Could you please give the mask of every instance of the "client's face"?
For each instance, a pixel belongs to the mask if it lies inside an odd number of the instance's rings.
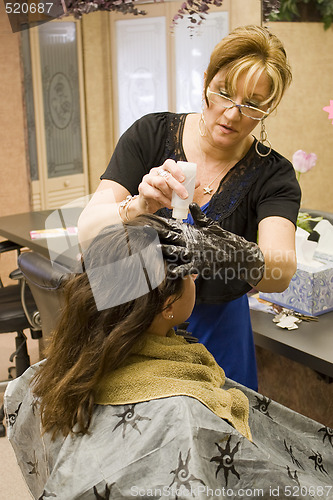
[[[189,275],[184,278],[184,283],[183,292],[181,296],[178,300],[174,302],[173,307],[174,314],[175,324],[180,324],[187,320],[191,314],[195,303],[195,297],[196,293],[195,282],[194,282],[197,275]]]

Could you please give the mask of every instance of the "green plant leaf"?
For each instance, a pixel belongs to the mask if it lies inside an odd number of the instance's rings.
[[[324,27],[325,30],[329,29],[331,25],[333,20],[333,16],[329,15],[330,16],[325,16],[323,17]]]
[[[311,233],[313,230],[311,226],[311,222],[318,222],[320,221],[324,218],[320,216],[318,217],[312,217],[307,213],[299,211],[297,219],[297,226]]]
[[[309,4],[312,8],[316,8],[321,18],[325,31],[332,25],[333,21],[333,0],[281,0],[279,10],[277,11],[275,6],[273,11],[270,13],[268,19],[271,21],[286,21],[290,22],[297,21],[300,15],[299,9],[298,7],[302,4]]]

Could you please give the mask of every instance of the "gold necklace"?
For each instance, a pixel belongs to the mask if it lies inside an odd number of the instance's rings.
[[[224,173],[225,170],[230,166],[231,162],[225,166],[212,181],[203,188],[204,195],[208,194],[209,196],[212,192],[213,190],[214,189],[210,187],[220,175]],[[206,172],[205,165],[204,163],[204,172]]]
[[[205,186],[203,188],[203,194],[206,195],[206,194],[211,195],[213,188],[209,187],[217,180],[217,178],[225,172],[232,163],[233,162],[229,162],[226,166],[222,168],[214,179],[209,183]],[[200,142],[200,138],[198,135],[198,141],[201,155],[203,163],[204,171],[205,177],[206,175],[206,165],[204,159],[203,153]],[[200,129],[199,132],[200,134]]]

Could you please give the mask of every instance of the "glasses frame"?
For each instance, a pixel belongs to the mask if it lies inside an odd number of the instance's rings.
[[[230,106],[225,106],[221,104],[221,106],[225,109],[232,109],[233,107],[237,107],[242,115],[246,117],[257,121],[261,121],[269,115],[270,109],[266,111],[261,110],[258,108],[243,104],[238,104],[230,98],[223,95],[217,92],[214,92],[210,90],[209,85],[207,88],[206,95],[208,100],[210,100],[210,98],[211,94],[218,95],[216,96],[222,97],[228,101],[229,101],[233,104]],[[257,118],[246,115],[242,110],[245,108],[248,109],[252,109],[256,111],[258,111],[264,115],[260,118]],[[213,102],[213,104],[215,104],[220,105],[218,104]]]

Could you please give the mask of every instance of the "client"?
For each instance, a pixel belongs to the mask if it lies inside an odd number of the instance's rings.
[[[215,258],[203,257],[205,241],[209,250],[213,248],[208,229],[190,229],[190,235],[177,223],[168,223],[152,215],[145,215],[119,226],[106,227],[94,240],[83,256],[84,272],[70,275],[64,287],[65,304],[59,324],[49,344],[46,359],[29,368],[23,375],[9,384],[5,396],[8,435],[30,492],[35,499],[58,498],[62,500],[88,499],[170,498],[174,499],[240,497],[285,498],[297,491],[302,492],[302,498],[333,497],[332,430],[297,414],[238,384],[226,379],[223,371],[203,345],[187,341],[172,329],[189,318],[195,301],[193,262],[201,273]],[[202,254],[189,250],[188,239],[198,241],[196,231],[206,234],[201,241]],[[218,249],[218,237],[215,233],[214,245]]]

